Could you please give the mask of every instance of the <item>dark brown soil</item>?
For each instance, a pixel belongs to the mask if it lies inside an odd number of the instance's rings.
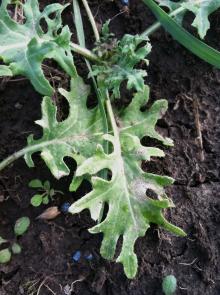
[[[65,286],[73,284],[73,294],[158,295],[162,294],[161,285],[162,278],[168,274],[174,274],[178,281],[177,295],[220,295],[220,289],[220,201],[220,181],[219,177],[220,155],[220,102],[220,72],[193,56],[174,41],[162,29],[153,35],[148,80],[151,87],[151,99],[167,98],[169,102],[169,111],[159,123],[159,129],[174,140],[175,147],[167,150],[165,160],[157,160],[145,165],[147,170],[174,177],[177,181],[168,191],[177,206],[166,213],[168,219],[185,230],[189,236],[185,238],[178,238],[153,226],[144,238],[139,239],[136,244],[136,249],[139,259],[139,271],[135,280],[128,280],[123,273],[121,265],[105,261],[99,255],[101,236],[88,234],[87,230],[92,224],[87,212],[73,216],[60,215],[54,221],[42,222],[35,220],[36,216],[41,213],[44,207],[36,209],[30,206],[30,199],[34,191],[28,188],[28,182],[33,178],[49,179],[55,188],[65,192],[65,197],[58,194],[53,204],[58,205],[67,200],[72,202],[89,189],[85,182],[76,195],[68,192],[68,186],[71,176],[58,182],[52,178],[48,170],[40,159],[36,157],[37,167],[29,170],[23,160],[19,160],[12,166],[0,174],[0,235],[8,239],[13,239],[13,226],[16,219],[22,216],[30,216],[31,226],[27,234],[18,239],[23,249],[22,254],[13,257],[12,261],[6,266],[0,266],[0,295],[7,295],[45,295],[50,294],[63,295]],[[27,80],[17,81],[13,79],[7,82],[0,81],[0,160],[26,145],[26,136],[33,132],[39,135],[40,131],[33,122],[40,117],[40,104],[41,98],[33,89]],[[139,0],[132,0],[130,7],[130,15],[120,15],[112,21],[111,28],[119,38],[125,33],[137,33],[142,31],[154,21],[153,16]],[[97,22],[101,23],[119,13],[119,5],[112,1],[90,1]],[[212,29],[205,40],[214,47],[219,48],[219,30],[220,10],[211,17]],[[90,262],[83,260],[74,264],[71,259],[71,254],[80,249],[84,253],[91,252],[95,258]],[[197,140],[197,130],[195,122],[196,112],[195,101],[198,101],[198,110],[204,147],[202,152]],[[72,21],[71,8],[64,14],[68,23]],[[89,46],[92,42],[90,29],[88,29]],[[200,161],[203,152],[205,161]]]

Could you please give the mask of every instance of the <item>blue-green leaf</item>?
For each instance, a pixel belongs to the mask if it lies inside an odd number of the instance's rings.
[[[9,0],[3,0],[0,9],[0,60],[3,60],[5,64],[9,65],[8,72],[9,74],[9,69],[13,75],[23,75],[29,78],[36,90],[42,94],[51,96],[55,92],[45,77],[41,66],[44,59],[49,58],[53,59],[71,76],[75,76],[76,72],[74,65],[70,47],[70,42],[71,34],[68,26],[62,27],[61,14],[66,6],[59,4],[53,4],[46,6],[44,10],[40,13],[38,0],[28,0],[23,4],[24,13],[26,20],[24,24],[18,23],[11,18],[7,10],[8,5],[12,2]],[[45,34],[40,24],[41,20],[45,20],[47,24],[47,31]],[[55,12],[55,18],[51,20],[50,15]]]
[[[185,47],[199,57],[205,61],[218,68],[220,68],[220,52],[209,46],[192,35],[183,28],[154,2],[153,0],[143,0],[143,1],[152,11],[155,15],[159,21],[164,27],[173,37],[176,40]]]
[[[210,27],[210,23],[208,18],[210,14],[217,10],[220,6],[220,1],[216,0],[199,0],[195,1],[189,0],[184,0],[176,2],[168,0],[155,0],[162,6],[167,6],[171,11],[176,9],[179,7],[185,8],[184,12],[181,15],[183,16],[187,10],[192,12],[195,16],[194,20],[192,24],[195,28],[197,28],[200,38],[204,38],[207,32]],[[182,21],[182,16],[181,19]]]
[[[164,156],[163,150],[153,147],[144,147],[139,140],[145,135],[155,138],[167,145],[171,145],[172,141],[161,136],[155,129],[157,121],[167,109],[167,102],[164,100],[160,100],[154,103],[150,109],[144,112],[140,111],[141,106],[143,106],[149,98],[149,91],[146,85],[144,91],[136,94],[131,103],[118,117],[118,125],[119,141],[112,135],[104,135],[104,139],[110,142],[113,146],[113,152],[110,154],[106,154],[101,145],[98,145],[95,155],[87,159],[77,168],[76,173],[77,177],[92,175],[92,191],[73,204],[69,209],[69,213],[78,213],[85,209],[89,209],[92,217],[94,211],[100,204],[107,203],[109,209],[105,219],[90,230],[91,233],[104,233],[101,249],[101,254],[104,258],[113,259],[115,255],[115,251],[119,237],[123,237],[123,243],[117,261],[123,264],[124,270],[128,278],[132,278],[136,275],[138,263],[134,248],[135,243],[138,238],[144,236],[151,223],[155,223],[164,228],[178,235],[185,235],[184,231],[171,224],[164,218],[162,210],[174,206],[172,201],[167,196],[165,192],[164,187],[173,183],[173,179],[166,176],[161,176],[150,173],[144,172],[141,167],[141,160],[150,161],[151,157],[155,156],[160,157]],[[112,174],[111,180],[105,180],[97,174],[104,169],[109,169]],[[153,191],[156,196],[153,200],[147,190]]]

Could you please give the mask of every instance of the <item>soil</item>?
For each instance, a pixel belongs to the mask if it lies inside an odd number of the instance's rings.
[[[138,240],[135,246],[139,261],[139,269],[137,277],[133,280],[128,280],[123,273],[121,265],[103,260],[99,254],[101,235],[90,235],[87,230],[93,224],[87,212],[73,216],[61,215],[52,221],[44,222],[35,219],[46,207],[33,208],[29,203],[34,191],[28,187],[28,182],[32,179],[50,180],[54,188],[64,192],[66,196],[58,195],[50,205],[60,205],[65,200],[73,202],[89,190],[89,185],[85,182],[75,194],[67,192],[71,176],[58,181],[54,179],[40,158],[36,156],[36,168],[28,169],[22,158],[0,173],[0,235],[7,239],[13,239],[13,226],[16,219],[22,216],[30,216],[31,226],[27,233],[19,239],[22,249],[22,254],[13,256],[11,263],[0,267],[0,295],[36,294],[41,295],[54,294],[63,295],[66,288],[72,284],[72,294],[162,295],[161,284],[163,277],[169,274],[175,275],[178,281],[177,295],[220,295],[220,181],[219,177],[220,155],[220,115],[220,72],[194,56],[177,43],[162,29],[151,37],[153,48],[149,58],[150,62],[147,81],[151,88],[151,100],[166,98],[169,102],[169,110],[157,126],[160,131],[174,140],[175,146],[166,150],[166,157],[162,160],[155,160],[150,163],[144,163],[144,167],[149,171],[172,176],[177,180],[167,191],[174,201],[176,207],[166,212],[166,217],[173,223],[183,228],[188,234],[186,238],[176,237],[152,225],[145,237]],[[6,81],[0,80],[0,160],[25,146],[27,137],[31,132],[39,136],[41,132],[34,123],[40,116],[40,95],[36,93],[28,81],[19,77]],[[130,13],[117,16],[111,23],[111,29],[119,38],[125,33],[139,33],[155,21],[150,11],[139,0],[132,0],[130,4]],[[119,13],[120,3],[100,1],[89,1],[99,24]],[[219,32],[220,10],[211,16],[211,29],[206,38],[207,43],[219,49]],[[85,254],[92,253],[93,259],[89,262],[83,258],[77,263],[72,262],[71,255],[78,250]],[[204,149],[201,149],[198,140],[198,125],[195,120],[199,117]],[[65,13],[65,21],[72,26],[71,6]],[[92,44],[92,35],[87,22],[88,47]],[[75,61],[80,67],[80,71],[86,77],[79,58]],[[42,5],[50,1],[41,1]]]

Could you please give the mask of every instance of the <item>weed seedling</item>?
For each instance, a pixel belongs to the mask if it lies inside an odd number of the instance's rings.
[[[38,207],[42,204],[46,205],[51,201],[49,200],[53,201],[54,198],[53,198],[56,193],[64,194],[63,193],[63,192],[56,190],[55,191],[52,187],[51,189],[51,185],[49,181],[42,182],[42,181],[38,179],[34,179],[29,182],[29,187],[32,188],[37,189],[39,193],[35,194],[31,199],[31,205],[35,206],[33,207]]]
[[[15,254],[20,254],[22,250],[21,247],[17,241],[17,238],[20,236],[24,235],[30,225],[30,219],[27,217],[20,217],[16,222],[14,227],[14,231],[15,237],[13,241],[9,241],[4,239],[0,236],[0,246],[4,244],[9,244],[9,246],[0,251],[0,264],[4,264],[9,262],[11,259],[12,253]]]
[[[175,277],[176,276],[170,275],[167,276],[163,279],[162,286],[163,291],[165,295],[173,295],[175,293],[177,285],[177,281]]]

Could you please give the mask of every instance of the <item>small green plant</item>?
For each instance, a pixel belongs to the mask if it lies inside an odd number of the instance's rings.
[[[27,230],[30,225],[30,219],[27,217],[22,217],[18,219],[15,224],[14,228],[14,232],[17,237],[23,235]]]
[[[14,226],[14,232],[15,236],[14,240],[10,241],[6,240],[0,236],[0,246],[4,244],[10,244],[8,247],[0,251],[0,264],[4,264],[9,262],[11,260],[12,254],[20,254],[22,250],[21,247],[17,241],[17,238],[20,236],[24,235],[25,233],[28,229],[30,225],[30,219],[27,217],[20,217],[16,222]]]
[[[52,201],[55,194],[58,193],[63,194],[63,192],[56,190],[54,190],[51,186],[50,182],[48,180],[43,182],[42,181],[38,179],[34,179],[29,182],[29,187],[32,188],[36,189],[40,192],[39,193],[34,195],[31,199],[31,201],[30,201],[33,206],[36,207],[40,206],[42,204],[47,205],[50,201],[50,200]]]
[[[4,264],[9,262],[11,259],[11,253],[9,249],[7,248],[0,251],[0,264]]]
[[[127,81],[127,86],[128,90],[144,91],[144,79],[147,75],[146,71],[138,69],[135,67],[138,63],[143,62],[148,63],[146,56],[150,53],[151,49],[151,45],[148,41],[148,37],[142,37],[138,35],[133,36],[126,34],[119,42],[117,39],[113,38],[113,34],[108,33],[108,21],[104,26],[102,32],[105,36],[101,39],[105,40],[105,43],[101,42],[95,49],[95,52],[101,57],[104,62],[93,66],[93,71],[91,74],[99,77],[104,83],[104,87],[110,91],[112,91],[112,98],[120,99],[120,87],[123,81]]]
[[[0,171],[17,159],[24,156],[26,162],[29,167],[34,167],[33,154],[39,151],[42,158],[56,179],[70,174],[70,169],[63,158],[70,157],[76,161],[77,168],[70,185],[70,191],[75,191],[84,179],[91,181],[92,190],[69,207],[69,213],[76,214],[85,209],[90,210],[91,216],[97,223],[89,232],[94,233],[104,233],[101,248],[101,255],[107,259],[114,259],[119,238],[123,237],[122,246],[116,261],[122,263],[128,279],[135,277],[138,267],[138,262],[134,247],[137,239],[144,236],[152,222],[178,236],[186,236],[185,232],[167,221],[164,216],[164,210],[174,207],[172,200],[166,195],[165,188],[173,183],[173,178],[150,173],[142,169],[141,161],[151,161],[151,157],[165,157],[164,151],[156,147],[147,147],[142,144],[143,137],[147,136],[158,141],[166,146],[173,146],[172,140],[160,135],[156,129],[157,122],[165,113],[168,107],[167,101],[163,99],[155,101],[149,108],[145,107],[150,97],[150,88],[145,84],[146,70],[138,68],[140,64],[146,65],[151,48],[149,36],[162,24],[173,37],[195,54],[220,69],[220,53],[187,32],[182,27],[181,19],[187,9],[196,14],[193,24],[198,30],[199,35],[203,38],[209,28],[208,15],[220,6],[217,1],[199,0],[193,5],[189,0],[177,2],[166,0],[157,0],[160,5],[167,6],[170,10],[170,15],[163,11],[154,0],[142,0],[154,13],[160,22],[155,24],[138,36],[126,35],[119,41],[111,34],[108,26],[109,22],[104,25],[100,36],[92,13],[86,0],[81,0],[89,18],[96,40],[92,51],[86,48],[83,24],[78,0],[73,1],[75,24],[79,45],[71,42],[71,33],[68,26],[63,26],[61,14],[67,6],[53,3],[40,12],[38,0],[28,0],[21,5],[26,19],[25,23],[18,23],[11,18],[7,10],[10,0],[3,0],[0,9],[0,58],[5,64],[0,66],[0,75],[5,76],[23,75],[27,77],[38,92],[44,95],[41,105],[42,117],[36,122],[43,130],[42,138],[35,139],[33,135],[28,136],[27,147],[5,159],[0,165]],[[55,91],[46,78],[41,68],[43,61],[47,58],[55,60],[69,76],[71,83],[69,91],[62,89],[57,90],[69,103],[69,116],[60,123],[57,119],[57,107],[52,98]],[[98,99],[98,106],[91,109],[87,107],[87,100],[92,90],[78,74],[74,64],[73,52],[83,56]],[[28,185],[43,192],[32,196],[31,205],[36,206],[48,203],[55,193],[48,182],[41,183],[37,178]],[[131,100],[125,107],[122,103],[118,108],[121,97],[121,87],[124,83],[131,92]],[[2,262],[10,260],[11,250],[3,249]],[[164,284],[168,291],[172,291],[170,281],[174,283],[172,278],[167,278]],[[46,34],[42,29],[40,20],[45,20],[48,26]],[[103,217],[103,208],[108,203],[108,213]],[[20,252],[19,245],[13,245],[14,252]],[[148,193],[149,190],[154,192],[155,197]],[[16,230],[20,235],[22,231]]]
[[[163,279],[162,286],[163,291],[165,295],[173,295],[175,293],[177,285],[177,281],[175,277],[176,276],[170,275],[167,276]]]

